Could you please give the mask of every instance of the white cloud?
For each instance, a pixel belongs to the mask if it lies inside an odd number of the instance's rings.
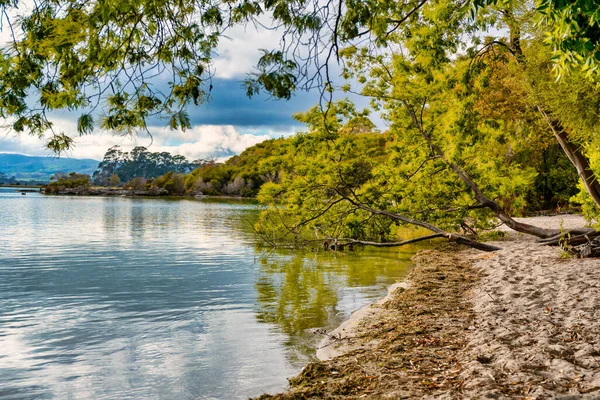
[[[273,137],[287,136],[295,132],[293,127],[277,129],[264,129],[242,128],[229,125],[199,125],[185,131],[173,131],[164,127],[149,127],[152,137],[142,134],[132,137],[115,136],[107,132],[99,130],[90,135],[75,138],[75,148],[66,155],[73,158],[89,158],[100,160],[108,148],[115,145],[120,145],[126,152],[136,146],[146,146],[153,152],[160,152],[164,151],[174,154],[180,154],[191,160],[201,158],[216,157],[222,160],[233,153],[238,154],[253,145]],[[30,155],[52,155],[49,151],[44,148],[44,141],[32,136],[9,134],[0,137],[0,152],[18,153]],[[57,131],[72,132],[76,131],[76,122],[68,120],[56,119],[54,121]]]
[[[218,124],[213,125],[198,125],[184,132],[174,131],[161,127],[150,127],[151,138],[144,134],[133,137],[122,137],[98,130],[90,135],[75,138],[75,148],[66,155],[67,157],[101,159],[108,148],[114,145],[120,145],[125,150],[129,150],[136,146],[146,146],[151,151],[167,151],[173,154],[181,154],[190,159],[204,158],[214,156],[221,160],[233,153],[238,154],[248,147],[272,137],[286,136],[294,133],[294,126],[278,128],[268,127],[262,129]],[[236,26],[228,29],[225,36],[221,38],[213,62],[216,79],[242,79],[247,73],[252,71],[261,54],[259,50],[277,48],[281,36],[281,32],[251,25],[245,26]],[[13,132],[4,133],[0,132],[0,152],[52,156],[51,152],[44,148],[44,141],[35,137],[24,135],[17,135]],[[76,121],[63,114],[61,119],[53,118],[56,130],[66,132],[76,132]],[[0,30],[0,44],[9,42],[10,37],[7,30]],[[270,23],[270,17],[264,16],[261,20],[267,27]],[[25,0],[24,5],[30,4],[31,0]]]
[[[272,49],[277,48],[281,37],[281,32],[275,29],[271,30],[258,26],[250,25],[246,27],[240,26],[235,26],[227,30],[225,36],[220,39],[213,65],[215,72],[215,77],[224,79],[243,78],[247,73],[252,72],[257,62],[261,55],[260,49]],[[263,18],[266,27],[270,24],[267,18]]]
[[[154,143],[150,149],[153,151],[167,151],[172,153],[184,155],[188,158],[193,159],[232,153],[238,154],[249,147],[272,137],[270,134],[264,134],[242,133],[239,128],[227,125],[201,125],[188,130],[184,132],[173,132],[166,128],[150,129],[154,139]]]

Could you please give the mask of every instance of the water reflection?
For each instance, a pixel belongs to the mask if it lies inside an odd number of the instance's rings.
[[[279,251],[262,258],[262,250],[257,249],[249,224],[257,214],[252,204],[116,198],[54,197],[31,194],[25,196],[0,189],[0,399],[77,398],[182,398],[242,398],[285,388],[286,378],[296,373],[313,351],[307,328],[335,325],[355,309],[381,295],[384,287],[405,274],[409,254],[393,250],[358,253],[297,254]]]
[[[335,284],[331,280],[337,277],[329,273],[325,268],[304,255],[297,255],[284,262],[269,262],[265,259],[261,260],[261,274],[257,282],[258,300],[262,306],[259,310],[257,318],[261,321],[278,323],[285,333],[292,335],[297,334],[308,327],[323,326],[328,320],[328,315],[334,310],[338,300]]]
[[[258,297],[257,319],[261,322],[272,323],[288,336],[289,354],[291,361],[299,365],[314,357],[315,347],[322,337],[312,334],[311,329],[320,327],[331,328],[339,324],[354,311],[381,296],[387,286],[402,279],[408,271],[411,265],[410,258],[417,248],[389,250],[365,249],[361,251],[336,253],[332,252],[302,253],[290,254],[283,251],[260,260],[259,274],[256,285]]]

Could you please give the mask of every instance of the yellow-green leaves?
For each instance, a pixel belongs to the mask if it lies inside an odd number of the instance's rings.
[[[559,0],[537,0],[537,9],[543,17],[546,33],[545,43],[549,44],[555,53],[553,58],[559,79],[573,70],[579,70],[588,78],[596,81],[600,80],[600,5],[597,1],[589,0],[564,1]]]
[[[94,121],[93,117],[89,114],[83,114],[78,118],[77,125],[77,130],[80,135],[83,135],[92,133],[94,129]]]

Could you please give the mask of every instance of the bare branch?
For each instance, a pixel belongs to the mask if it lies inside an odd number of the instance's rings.
[[[379,242],[367,241],[352,239],[345,239],[343,238],[339,239],[353,244],[360,245],[378,247],[397,247],[416,243],[427,240],[438,238],[446,237],[445,233],[438,233],[434,234],[411,239],[406,240],[399,242]]]

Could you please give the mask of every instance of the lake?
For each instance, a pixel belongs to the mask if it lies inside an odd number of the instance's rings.
[[[315,328],[333,328],[355,310],[384,295],[388,285],[403,278],[408,271],[413,248],[311,253],[272,251],[259,247],[250,227],[259,212],[251,202],[239,202],[97,197],[54,197],[31,192],[24,196],[10,188],[0,188],[0,399],[243,399],[263,393],[285,390],[288,377],[295,375],[313,357],[320,337],[310,332]]]

